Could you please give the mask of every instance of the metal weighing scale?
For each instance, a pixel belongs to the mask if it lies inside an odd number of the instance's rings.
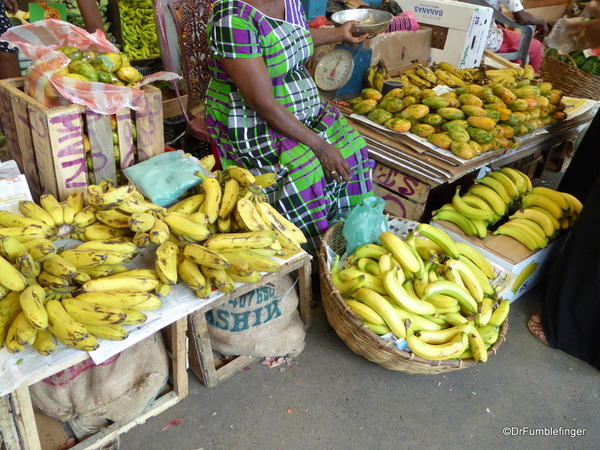
[[[345,99],[358,96],[363,88],[364,74],[369,67],[371,62],[372,50],[364,48],[362,43],[356,46],[341,44],[337,45],[334,50],[320,58],[315,68],[314,79],[318,88],[323,91],[329,96],[338,99]]]

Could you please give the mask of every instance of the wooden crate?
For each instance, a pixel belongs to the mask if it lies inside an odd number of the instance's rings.
[[[96,181],[106,178],[116,179],[116,173],[110,116],[98,114],[80,105],[70,105],[51,108],[45,106],[23,92],[24,78],[14,78],[0,81],[0,105],[3,113],[0,117],[6,138],[10,157],[15,160],[26,177],[33,197],[36,201],[41,193],[49,193],[64,201],[69,191],[83,189],[88,183],[84,135],[85,128],[90,141]],[[123,108],[116,115],[121,170],[135,163],[136,157],[140,162],[164,151],[164,137],[161,92],[156,87],[146,86],[142,88],[144,95],[144,112],[134,112],[133,120],[130,108]],[[132,134],[132,119],[137,126],[137,138],[134,142]]]
[[[179,402],[188,395],[187,354],[187,316],[169,326],[167,345],[171,362],[171,383],[172,389],[158,398],[138,417],[126,423],[116,422],[89,437],[73,447],[74,450],[96,450],[115,440],[118,436],[128,431],[135,426],[144,423]],[[6,448],[12,450],[41,450],[40,436],[38,432],[30,396],[28,383],[24,384],[7,396],[0,398],[0,421]],[[48,367],[48,376],[53,375],[52,367]]]
[[[312,287],[311,278],[311,258],[307,253],[302,257],[283,264],[279,272],[269,274],[263,277],[257,284],[244,284],[230,294],[220,297],[218,301],[209,304],[189,316],[190,348],[190,370],[208,387],[212,388],[258,358],[246,355],[237,356],[218,368],[214,358],[205,313],[233,299],[237,298],[255,289],[274,281],[281,276],[296,272],[298,277],[299,314],[306,330],[310,326],[311,320]]]

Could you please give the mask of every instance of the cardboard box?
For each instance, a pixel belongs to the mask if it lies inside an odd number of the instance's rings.
[[[408,70],[412,67],[414,59],[426,64],[430,58],[431,53],[433,30],[430,28],[423,28],[416,31],[400,31],[388,33],[383,33],[364,41],[363,46],[368,49],[372,50],[371,65],[376,64],[379,60],[383,60],[390,74],[393,75]]]
[[[32,198],[25,175],[21,174],[14,160],[4,162],[0,162],[0,210],[20,214],[18,207],[19,201],[26,200],[32,201]]]
[[[431,56],[433,62],[440,62],[444,61],[452,64],[459,68],[469,68],[479,66],[483,55],[489,30],[493,20],[493,8],[448,0],[394,0],[399,4],[403,11],[410,11],[414,13],[418,22],[433,29],[433,34]]]
[[[459,227],[450,222],[439,220],[430,223],[447,232],[455,241],[467,243],[478,249],[487,260],[492,263],[496,276],[491,282],[500,297],[512,302],[530,290],[539,280],[549,256],[556,246],[562,245],[564,239],[560,238],[551,242],[547,247],[534,252],[530,251],[513,238],[502,235],[490,235],[484,239],[466,236]],[[517,279],[522,272],[524,277]]]

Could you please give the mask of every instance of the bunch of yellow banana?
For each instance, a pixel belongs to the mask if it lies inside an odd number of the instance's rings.
[[[433,220],[442,220],[454,223],[468,236],[476,236],[483,239],[488,235],[490,227],[511,212],[508,220],[495,229],[494,234],[500,234],[512,237],[532,251],[546,247],[551,239],[555,238],[562,229],[571,228],[582,209],[582,203],[572,195],[544,187],[533,187],[530,178],[525,174],[515,169],[506,167],[492,172],[477,180],[475,185],[471,186],[464,195],[460,195],[460,188],[456,189],[451,203],[443,205],[433,216]]]
[[[513,85],[524,80],[533,80],[535,76],[535,71],[531,65],[526,65],[524,68],[520,67],[515,68],[497,69],[490,69],[485,71],[485,81],[492,83],[498,83],[506,86]]]
[[[398,338],[405,338],[411,351],[421,358],[432,360],[441,360],[453,358],[470,359],[485,362],[488,356],[488,350],[498,339],[500,327],[508,316],[509,302],[496,299],[496,293],[490,281],[494,278],[494,271],[488,262],[475,248],[463,243],[454,242],[450,236],[442,230],[427,224],[419,224],[416,228],[416,234],[412,234],[403,239],[393,233],[385,232],[380,235],[381,244],[368,244],[360,247],[348,257],[344,268],[339,268],[339,257],[335,262],[331,271],[333,282],[352,311],[364,321],[364,326],[379,335],[392,333]]]
[[[380,92],[383,90],[383,85],[384,81],[388,78],[388,71],[383,61],[381,59],[378,63],[373,66],[369,67],[365,73],[365,77],[364,84],[366,88],[370,88],[375,89]]]

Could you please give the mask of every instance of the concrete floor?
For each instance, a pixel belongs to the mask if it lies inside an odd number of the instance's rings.
[[[291,366],[272,369],[256,364],[213,389],[204,388],[192,375],[189,397],[161,415],[121,437],[121,448],[126,450],[263,449],[321,449],[486,448],[600,449],[600,373],[591,366],[534,340],[526,328],[526,321],[538,291],[516,302],[511,313],[508,340],[488,363],[464,370],[443,375],[411,375],[386,370],[353,353],[345,346],[326,322],[322,309],[314,310],[315,321],[308,333],[306,350]],[[503,427],[526,427],[560,427],[586,430],[584,437],[503,436]],[[163,427],[176,417],[184,420],[179,426],[163,431]]]

